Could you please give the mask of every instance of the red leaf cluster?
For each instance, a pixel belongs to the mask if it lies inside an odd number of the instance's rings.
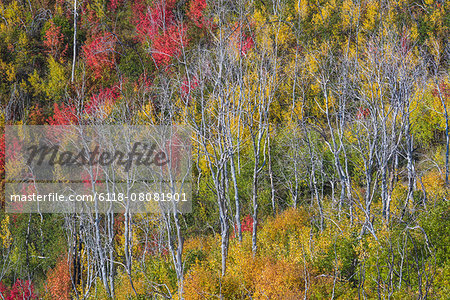
[[[189,5],[189,11],[187,15],[194,23],[197,27],[201,28],[205,27],[206,23],[207,23],[205,19],[204,20],[203,12],[205,9],[207,5],[205,0],[192,0]]]
[[[152,7],[147,7],[140,0],[133,6],[134,16],[134,22],[136,26],[137,38],[142,43],[150,43],[153,57],[157,66],[162,67],[169,65],[172,58],[181,56],[181,48],[187,45],[186,28],[177,22],[173,13],[173,10],[175,6],[176,0],[161,0],[155,2]]]
[[[17,138],[13,136],[14,137],[10,137],[10,135],[8,140],[9,140],[8,144],[5,144],[5,138],[3,138],[3,147],[5,147],[5,153],[8,153],[8,160],[9,160],[13,161],[17,159],[20,152],[21,154],[22,150],[22,147]]]
[[[103,89],[97,94],[92,96],[90,100],[86,105],[84,111],[87,114],[95,114],[96,111],[102,106],[107,105],[105,106],[112,105],[113,105],[119,96],[119,92],[117,88],[113,87],[114,88],[107,88]]]
[[[56,59],[59,59],[65,56],[68,48],[68,43],[64,47],[63,41],[64,37],[61,31],[61,26],[56,26],[52,20],[50,20],[50,26],[47,30],[44,37],[44,42],[45,52],[50,55]]]
[[[445,99],[446,99],[450,98],[450,86],[447,84],[443,82],[439,84],[439,91],[438,88],[434,88],[432,91],[432,95],[435,97],[440,97],[440,95]]]
[[[124,0],[111,0],[108,4],[108,10],[112,11],[116,11],[117,8],[123,4]]]
[[[8,293],[8,289],[6,285],[2,282],[0,282],[0,298],[6,299],[7,293]]]
[[[148,92],[153,83],[152,78],[148,76],[144,73],[145,74],[141,74],[136,82],[135,82],[134,86],[135,90],[141,90],[145,92]]]
[[[245,216],[241,222],[241,231],[244,232],[252,232],[253,230],[253,219],[252,215],[249,214]],[[235,233],[236,232],[238,231],[237,224],[234,225],[235,229]],[[235,234],[233,234],[233,237],[235,237]]]
[[[364,108],[359,108],[358,112],[356,116],[357,119],[361,119],[365,118],[369,116],[370,112],[368,108],[362,109]]]
[[[88,66],[93,72],[94,78],[97,79],[101,78],[112,70],[115,64],[115,47],[117,40],[114,34],[107,32],[102,35],[95,37],[89,42],[82,47],[85,59]]]
[[[244,34],[241,41],[240,42],[240,52],[242,56],[246,56],[248,51],[253,48],[254,44],[252,37],[248,36],[247,36]]]
[[[168,65],[173,57],[177,58],[181,55],[182,49],[187,43],[186,28],[173,25],[161,34],[156,36],[153,40],[153,57],[156,63],[159,67]]]
[[[246,215],[242,221],[241,226],[242,233],[243,232],[252,232],[253,228],[253,218],[249,213],[247,216]]]
[[[42,109],[39,105],[40,104],[36,104],[31,111],[29,116],[30,124],[31,125],[42,125],[45,120],[44,115]]]
[[[31,282],[32,281],[26,280],[17,279],[13,286],[9,289],[2,283],[0,283],[0,291],[4,300],[19,300],[28,299],[28,300],[35,299],[39,299],[34,290],[34,287]]]
[[[54,104],[54,111],[53,116],[48,118],[47,121],[49,125],[65,125],[76,124],[78,120],[76,115],[76,111],[74,106],[70,106],[63,104],[62,103],[60,108],[56,102]]]
[[[156,1],[153,7],[147,7],[140,1],[137,2],[134,7],[136,29],[138,37],[141,42],[152,40],[154,36],[158,34],[160,30],[165,31],[176,22],[172,11],[174,8],[176,0],[167,0],[169,1],[159,0],[161,1]]]
[[[233,32],[230,42],[232,43],[233,47],[237,48],[238,52],[241,56],[246,56],[249,50],[253,48],[255,43],[253,39],[246,29],[240,24],[236,23]]]
[[[104,186],[103,185],[102,180],[103,176],[101,174],[98,169],[98,166],[95,166],[92,172],[92,176],[89,172],[85,171],[84,170],[81,174],[81,180],[83,184],[83,187],[86,193],[90,193],[91,192],[94,185],[98,187]]]

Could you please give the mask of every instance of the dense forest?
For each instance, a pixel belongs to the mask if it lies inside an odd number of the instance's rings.
[[[181,124],[192,129],[192,212],[160,214],[106,213],[96,218],[88,214],[10,214],[0,211],[0,298],[5,299],[418,299],[448,299],[450,291],[449,131],[450,79],[450,1],[440,0],[241,0],[0,0],[0,156],[1,200],[4,205],[5,172],[12,166],[5,165],[5,152],[14,153],[15,143],[5,143],[5,125],[128,124]]]

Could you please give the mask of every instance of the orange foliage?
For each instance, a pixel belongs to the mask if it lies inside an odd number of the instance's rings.
[[[64,37],[61,31],[61,26],[56,26],[52,20],[49,20],[50,26],[47,30],[45,34],[44,39],[45,52],[50,55],[57,59],[64,57],[66,55],[68,48],[68,44],[64,45],[63,43]]]
[[[197,263],[190,271],[187,275],[185,280],[184,289],[184,297],[191,300],[200,299],[207,299],[212,298],[217,288],[217,283],[219,282],[218,273],[213,271],[206,267],[198,264]]]
[[[67,299],[71,299],[70,295],[71,285],[71,281],[70,272],[71,268],[69,263],[68,263],[66,258],[63,255],[58,261],[55,267],[49,270],[47,274],[47,288],[50,295],[52,299],[58,299],[62,300]]]
[[[276,261],[271,259],[267,259],[264,267],[256,278],[255,292],[252,298],[255,299],[299,299],[304,297],[302,295],[304,287],[303,270],[296,264],[283,261]]]

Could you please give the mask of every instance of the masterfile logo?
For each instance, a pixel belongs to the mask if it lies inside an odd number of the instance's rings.
[[[91,153],[82,148],[77,154],[70,151],[61,151],[60,146],[56,145],[51,147],[44,145],[33,145],[28,148],[28,156],[27,165],[31,165],[34,163],[40,167],[47,159],[47,164],[52,165],[73,166],[94,166],[98,164],[102,166],[107,166],[115,164],[124,166],[124,171],[128,173],[131,168],[134,158],[138,166],[142,165],[149,166],[153,164],[157,166],[162,166],[168,164],[167,154],[161,150],[156,153],[156,145],[138,142],[134,142],[131,151],[127,153],[117,150],[113,152],[106,150],[100,151],[98,144]]]
[[[6,208],[7,212],[72,212],[115,211],[146,212],[153,211],[157,208],[170,209],[175,208],[185,212],[190,210],[190,188],[191,154],[190,142],[191,138],[189,130],[181,126],[147,126],[75,125],[53,126],[7,126],[5,132],[6,143],[14,146],[8,148],[5,158],[6,199],[7,203]],[[82,199],[81,195],[92,201],[73,201],[70,199]],[[56,200],[51,195],[59,195]],[[171,201],[178,202],[175,207]]]

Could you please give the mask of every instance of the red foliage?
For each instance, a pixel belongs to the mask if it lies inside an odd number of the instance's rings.
[[[244,56],[246,56],[247,52],[251,49],[253,48],[254,44],[252,37],[248,36],[246,36],[245,33],[242,37],[242,41],[241,41],[239,46],[241,55]]]
[[[98,15],[96,10],[92,8],[92,1],[83,1],[82,4],[80,16],[80,27],[85,30],[86,30],[87,34],[87,36],[94,36],[98,35],[101,31],[102,25],[102,21]]]
[[[206,21],[203,16],[203,12],[207,5],[205,0],[192,0],[189,5],[189,12],[187,13],[188,17],[192,20],[197,27],[201,28],[205,27],[206,23]]]
[[[169,163],[163,166],[164,170],[168,170],[170,167],[170,173],[174,176],[179,176],[182,170],[181,165],[183,158],[183,152],[186,151],[186,144],[185,142],[178,132],[174,132],[174,133],[171,137],[166,143],[164,151],[167,156],[165,160]]]
[[[45,121],[44,115],[41,108],[38,104],[36,104],[31,111],[29,116],[30,124],[31,125],[43,125],[43,124]]]
[[[9,295],[4,299],[9,300],[14,300],[33,299],[38,299],[38,298],[34,291],[34,288],[32,284],[29,280],[23,280],[17,279],[15,283],[11,288],[9,291]]]
[[[253,230],[253,219],[252,215],[249,214],[245,216],[241,222],[241,231],[244,232],[252,232]],[[235,232],[237,232],[238,231],[237,224],[235,224]],[[233,237],[235,237],[235,234],[233,234]]]
[[[65,104],[61,104],[60,108],[57,103],[54,103],[54,112],[53,117],[48,117],[47,121],[49,125],[65,125],[76,124],[78,121],[76,114],[76,111],[74,106],[66,106]]]
[[[181,47],[187,45],[186,28],[176,22],[175,18],[172,11],[175,6],[176,0],[162,0],[154,3],[153,7],[147,7],[139,0],[133,7],[134,17],[133,21],[136,26],[137,38],[142,43],[149,43],[152,48],[153,57],[158,67],[167,66],[173,57],[178,57],[181,53]]]
[[[152,80],[153,79],[149,77],[144,73],[145,74],[141,74],[139,78],[135,84],[135,90],[141,90],[141,88],[144,92],[148,92],[153,83]]]
[[[108,4],[108,10],[113,11],[114,11],[120,6],[123,4],[124,0],[111,0]]]
[[[173,57],[178,58],[181,54],[182,47],[187,45],[186,29],[183,27],[181,28],[175,25],[173,25],[167,29],[164,33],[156,36],[153,40],[153,57],[155,61],[158,66],[167,66],[170,62]]]
[[[249,214],[246,216],[245,216],[241,223],[241,228],[242,232],[252,232],[253,230],[253,217]]]
[[[140,34],[142,29],[142,25],[145,24],[146,20],[145,21],[146,16],[146,12],[147,8],[145,4],[145,0],[136,0],[132,6],[132,16],[131,20],[133,24],[134,24],[136,28],[136,32],[138,33],[138,38],[140,38]]]
[[[358,112],[356,116],[357,119],[361,119],[365,118],[369,116],[370,112],[368,108],[364,109],[363,108],[359,108]]]
[[[3,133],[0,137],[0,193],[4,190],[5,169],[6,155],[8,155],[7,159],[9,163],[10,163],[16,160],[22,151],[22,147],[18,140],[15,136],[11,136],[9,133],[7,139]],[[20,212],[23,204],[19,202],[14,203],[10,203],[16,211]],[[4,205],[4,199],[2,199],[1,207]],[[28,176],[31,174],[24,174],[24,176]],[[5,144],[5,140],[9,142]]]
[[[68,48],[68,43],[64,47],[63,42],[64,37],[61,31],[61,26],[56,26],[52,20],[50,20],[50,26],[47,30],[44,37],[44,45],[46,49],[45,52],[50,55],[54,57],[55,59],[59,59],[65,56]]]
[[[81,182],[82,180],[84,190],[89,194],[92,190],[93,185],[96,185],[97,187],[101,187],[103,186],[102,179],[103,178],[102,174],[99,170],[98,164],[93,167],[92,175],[87,171],[83,171],[81,174]]]
[[[237,47],[238,52],[240,55],[245,57],[247,55],[248,51],[254,47],[254,41],[252,37],[250,36],[245,28],[243,28],[242,24],[236,23],[233,32],[232,36],[230,40],[234,47]]]
[[[176,0],[170,0],[166,1],[162,0],[163,1],[155,1],[154,7],[147,7],[140,1],[136,2],[133,8],[134,14],[134,22],[136,26],[136,30],[138,34],[138,39],[142,42],[152,40],[154,36],[158,34],[159,30],[165,31],[169,27],[175,23],[175,19],[172,11],[175,5]]]
[[[9,134],[8,138],[9,142],[8,144],[5,144],[5,138],[3,138],[3,147],[5,147],[5,151],[4,156],[7,152],[8,156],[8,160],[12,161],[16,160],[20,152],[21,154],[22,150],[22,147],[17,138],[13,136],[12,138]]]
[[[119,92],[117,88],[113,87],[114,88],[107,88],[103,89],[97,94],[92,96],[89,102],[86,104],[84,112],[87,114],[95,114],[95,113],[99,108],[100,107],[104,105],[113,105],[119,96]]]
[[[402,34],[401,37],[401,50],[402,54],[405,54],[409,51],[410,47],[410,40],[407,34],[406,35],[406,30],[404,29]]]
[[[95,80],[101,78],[112,70],[115,64],[115,47],[117,40],[116,36],[111,33],[107,32],[102,35],[94,38],[89,42],[82,47],[85,59],[88,66],[93,72]]]
[[[162,236],[155,231],[154,231],[150,233],[150,238],[146,240],[144,245],[142,249],[142,251],[147,251],[153,256],[161,256],[163,257],[168,255],[169,251],[169,250],[166,245],[166,244],[161,237]]]

